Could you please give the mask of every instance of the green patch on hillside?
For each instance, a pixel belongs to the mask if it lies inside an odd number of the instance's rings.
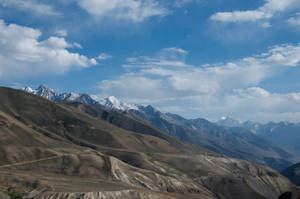
[[[25,195],[26,197],[26,191],[22,188],[14,189],[16,188],[8,188],[6,192],[5,190],[5,194],[9,196],[10,198],[11,199],[22,199]]]

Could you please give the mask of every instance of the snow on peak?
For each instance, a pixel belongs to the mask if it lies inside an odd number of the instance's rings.
[[[220,117],[222,118],[217,122],[219,125],[231,127],[238,127],[242,125],[242,121],[229,117],[222,116],[224,117]]]
[[[34,92],[34,94],[36,94],[50,100],[53,100],[57,95],[57,94],[54,90],[49,88],[44,85],[40,85]]]
[[[99,99],[99,103],[102,105],[112,109],[123,110],[121,111],[129,110],[133,109],[138,110],[138,108],[137,106],[133,104],[129,104],[124,102],[122,102],[117,98],[114,96],[109,96],[109,97],[101,99],[100,101]]]
[[[76,93],[71,92],[69,96],[68,95],[68,100],[73,101],[80,97],[80,95]]]
[[[108,108],[113,109],[124,111],[127,110],[139,110],[139,106],[120,101],[119,99],[114,96],[110,96],[106,98],[101,99],[97,101],[92,97],[90,95],[84,94],[72,93],[74,92],[68,93],[63,93],[59,94],[57,93],[52,89],[51,89],[44,85],[40,85],[37,89],[33,89],[27,86],[24,88],[22,90],[45,98],[51,100],[60,102],[64,101],[73,102],[78,102],[96,106],[102,105]]]
[[[228,117],[225,116],[221,117],[221,120],[226,120],[227,118]]]
[[[31,87],[27,86],[26,87],[21,90],[23,90],[29,93],[34,93],[34,91]]]
[[[53,100],[53,98],[57,96],[57,93],[53,90],[49,88],[44,85],[40,85],[37,89],[32,89],[31,87],[27,86],[26,87],[21,90],[23,90],[29,93],[33,94],[38,95],[47,99],[52,100]]]

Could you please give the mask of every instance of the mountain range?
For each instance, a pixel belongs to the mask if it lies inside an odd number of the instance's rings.
[[[169,113],[163,113],[150,105],[147,106],[130,104],[122,102],[113,96],[102,99],[98,101],[86,94],[82,94],[68,93],[58,94],[53,90],[42,85],[35,89],[28,87],[24,88],[25,91],[45,98],[51,100],[59,102],[77,102],[91,105],[97,108],[102,108],[119,111],[128,111],[143,119],[164,132],[183,141],[206,148],[217,153],[226,155],[227,156],[247,160],[259,164],[267,165],[280,171],[299,161],[298,157],[284,149],[284,147],[280,147],[267,137],[253,133],[252,129],[243,128],[237,125],[242,123],[242,122],[229,118],[224,118],[216,124],[202,118],[194,119],[186,119],[178,115]],[[256,127],[256,122],[251,127]],[[250,124],[250,122],[246,122],[245,124]]]
[[[265,166],[260,166],[247,161],[231,158],[213,152],[207,149],[184,142],[167,134],[136,115],[129,111],[117,111],[105,108],[96,107],[85,103],[75,102],[54,102],[35,95],[18,90],[0,87],[0,195],[2,199],[10,196],[27,199],[101,199],[173,199],[192,198],[215,199],[270,199],[277,198],[283,193],[293,191],[297,189],[290,181],[279,173]]]
[[[245,129],[276,144],[277,145],[282,147],[297,155],[298,156],[300,156],[300,124],[298,123],[284,122],[269,122],[265,124],[254,122],[249,121],[243,122],[240,121],[229,117],[225,117],[220,120],[217,123],[227,128],[237,127]]]
[[[133,109],[138,109],[138,106],[136,105],[126,103],[119,100],[116,97],[112,96],[98,100],[93,99],[90,95],[86,94],[68,93],[61,93],[61,94],[56,92],[52,89],[49,88],[44,85],[40,85],[37,89],[33,89],[30,87],[26,87],[21,90],[23,90],[29,93],[37,95],[46,98],[46,99],[58,102],[78,102],[87,104],[98,107],[104,107],[112,109],[119,110],[123,111]]]

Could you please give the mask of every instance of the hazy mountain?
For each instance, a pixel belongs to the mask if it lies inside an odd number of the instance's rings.
[[[300,186],[300,163],[296,163],[298,164],[293,165],[290,167],[286,169],[281,173],[292,181],[290,182],[292,182],[297,185]]]
[[[53,102],[21,91],[5,88],[0,88],[0,192],[7,187],[21,187],[23,191],[30,191],[27,198],[36,199],[77,199],[100,198],[106,199],[113,198],[117,199],[162,198],[170,199],[189,198],[217,199],[221,198],[240,199],[271,199],[276,198],[284,192],[292,191],[296,188],[289,181],[274,170],[245,161],[218,155],[205,149],[182,142],[162,132],[145,121],[126,111],[124,112],[112,111],[74,102],[69,104]]]
[[[216,123],[222,126],[233,127],[238,127],[242,126],[242,122],[239,120],[229,117],[222,117],[221,120],[220,120]]]
[[[168,113],[164,114],[151,106],[141,107],[138,110],[132,110],[130,111],[149,122],[170,135],[193,144],[204,147],[217,153],[226,155],[232,157],[251,161],[260,164],[265,164],[280,171],[293,164],[299,159],[292,154],[279,147],[266,139],[259,136],[255,135],[249,131],[242,128],[225,128],[202,118],[189,120],[175,114]]]
[[[41,85],[38,89],[34,90],[28,87],[23,90],[58,102],[78,102],[88,104],[97,107],[105,107],[109,109],[120,111],[128,110],[147,121],[151,124],[170,135],[179,139],[208,149],[217,153],[226,155],[232,157],[251,161],[255,163],[267,165],[280,171],[297,162],[298,160],[294,155],[275,145],[266,139],[255,135],[248,131],[243,129],[229,129],[228,126],[234,126],[238,124],[242,125],[242,122],[229,117],[224,117],[220,122],[227,126],[226,128],[201,118],[198,119],[188,120],[178,115],[169,113],[164,114],[150,105],[146,106],[130,104],[122,102],[113,96],[96,101],[86,94],[79,94],[69,93],[59,94],[43,85]]]
[[[219,124],[226,127],[241,127],[246,129],[251,132],[264,138],[272,142],[277,145],[286,149],[290,151],[298,156],[300,156],[300,127],[299,123],[283,122],[271,122],[264,124],[249,121],[237,123],[235,122],[228,123],[224,122],[223,123],[221,119],[218,123]],[[239,120],[231,119],[231,121],[237,121]]]
[[[277,123],[271,122],[260,126],[259,127],[256,131],[258,135],[260,135],[269,140],[277,144],[280,146],[285,148],[299,156],[300,156],[300,126],[297,124],[286,122],[281,122]]]

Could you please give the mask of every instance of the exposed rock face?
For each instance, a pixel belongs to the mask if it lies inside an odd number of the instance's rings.
[[[76,193],[48,193],[44,195],[34,197],[37,199],[122,199],[142,199],[140,198],[147,199],[163,199],[161,198],[168,199],[174,199],[176,198],[170,196],[159,194],[160,193],[143,192],[135,190],[124,190],[120,191],[114,191],[96,192]],[[31,197],[27,197],[28,199]]]

